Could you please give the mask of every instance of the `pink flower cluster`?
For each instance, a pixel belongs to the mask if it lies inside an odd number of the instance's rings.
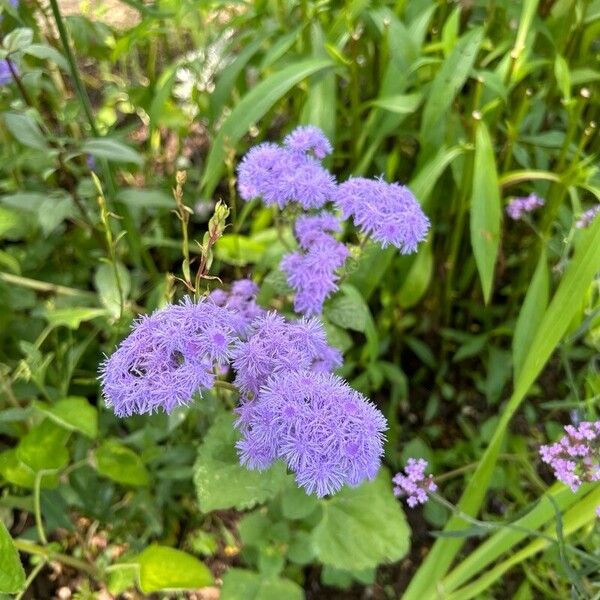
[[[425,475],[425,470],[429,463],[423,459],[419,459],[409,458],[403,473],[396,474],[392,481],[395,485],[394,490],[394,494],[398,497],[406,497],[407,504],[412,508],[419,504],[424,504],[428,498],[428,493],[437,491],[437,486],[433,480],[432,475]]]

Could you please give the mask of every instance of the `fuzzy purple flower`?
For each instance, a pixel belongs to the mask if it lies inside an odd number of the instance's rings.
[[[313,156],[297,150],[271,143],[263,143],[250,149],[241,162],[238,168],[238,190],[242,199],[248,201],[259,196],[266,205],[277,205],[281,210],[290,203],[297,202],[305,209],[319,208],[334,197],[336,186],[335,179]],[[322,153],[322,144],[317,144],[318,152]],[[289,137],[294,135],[294,131]]]
[[[295,230],[302,251],[286,255],[281,262],[281,269],[287,276],[288,284],[295,290],[294,307],[295,311],[307,315],[321,314],[324,301],[338,289],[337,282],[339,278],[338,270],[343,266],[349,254],[345,245],[337,241],[330,233],[341,230],[339,222],[333,214],[325,212],[318,215],[303,216],[297,220]]]
[[[236,426],[242,431],[242,438],[237,445],[241,462],[252,469],[265,469],[276,459],[283,459],[296,476],[297,483],[309,493],[320,497],[337,492],[345,484],[355,486],[367,479],[373,479],[378,472],[383,451],[383,432],[387,429],[385,419],[379,410],[358,392],[349,387],[341,378],[331,374],[302,371],[289,371],[272,376],[256,399],[239,408]]]
[[[566,434],[556,443],[549,445],[540,446],[540,454],[542,461],[551,466],[557,479],[576,491],[583,482],[600,481],[600,421],[594,422],[581,422],[578,426],[568,425],[564,428]]]
[[[8,84],[13,83],[14,79],[11,71],[11,67],[18,75],[18,69],[15,63],[7,59],[3,59],[5,60],[0,60],[0,87]]]
[[[576,227],[580,229],[586,228],[591,225],[591,224],[597,215],[600,214],[600,203],[582,213],[576,223]]]
[[[533,193],[526,197],[518,197],[513,199],[506,207],[506,212],[511,219],[516,220],[520,220],[525,214],[533,212],[537,208],[544,206],[545,201]]]
[[[340,353],[328,345],[322,324],[315,318],[290,322],[273,312],[254,320],[247,339],[236,344],[233,353],[233,367],[236,372],[235,384],[239,388],[243,401],[248,394],[256,395],[272,374],[301,370],[318,372],[325,371],[329,372],[341,365],[342,359]]]
[[[333,149],[331,144],[321,129],[315,126],[310,125],[306,126],[299,126],[284,138],[283,145],[291,150],[306,154],[312,151],[315,157],[321,160],[331,153]]]
[[[219,288],[214,290],[208,295],[208,300],[218,306],[226,308],[232,313],[231,324],[235,330],[241,337],[245,337],[249,330],[251,325],[254,320],[265,315],[266,311],[256,303],[256,298],[258,291],[258,286],[250,280],[246,279],[242,279],[234,282],[229,293]]]
[[[195,303],[187,298],[179,304],[168,306],[136,321],[129,336],[123,340],[115,352],[102,363],[100,370],[100,378],[106,403],[121,417],[155,412],[159,410],[169,413],[178,406],[189,404],[196,393],[212,388],[216,371],[228,364],[233,345],[236,338],[229,311],[206,301]]]
[[[425,476],[425,470],[428,465],[427,461],[423,459],[419,459],[409,458],[406,465],[404,474],[401,472],[395,475],[392,481],[395,485],[394,490],[394,494],[398,497],[406,497],[406,501],[409,507],[413,508],[418,504],[424,504],[428,499],[428,494],[436,491],[437,487],[431,475]]]
[[[338,186],[335,202],[345,218],[352,217],[356,226],[365,234],[369,235],[384,247],[392,245],[400,249],[401,253],[406,254],[415,252],[419,242],[424,240],[429,229],[430,223],[417,200],[409,189],[396,183],[388,183],[380,179],[369,179],[358,177],[347,180]]]

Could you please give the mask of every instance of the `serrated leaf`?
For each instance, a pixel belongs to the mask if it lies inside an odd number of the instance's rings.
[[[97,139],[88,139],[81,147],[82,151],[95,157],[105,159],[112,162],[127,163],[133,163],[141,166],[144,162],[143,156],[130,147],[117,140],[106,138],[99,138]]]
[[[516,380],[520,372],[526,355],[547,307],[549,299],[549,276],[545,249],[543,249],[540,256],[535,272],[526,293],[525,298],[517,319],[512,344],[514,379]]]
[[[381,563],[397,561],[405,555],[409,548],[410,530],[399,502],[393,494],[389,474],[383,469],[374,481],[364,483],[356,488],[344,488],[341,492],[322,502],[323,516],[313,532],[313,542],[318,559],[325,564],[341,569],[350,570],[360,570],[375,567]]]
[[[84,397],[68,397],[58,401],[51,405],[40,402],[36,403],[35,407],[53,421],[64,428],[82,433],[86,436],[93,439],[97,436],[98,430],[98,422],[97,409],[93,406]]]
[[[260,120],[269,109],[295,85],[307,77],[332,66],[332,62],[327,59],[307,59],[289,65],[280,71],[267,77],[243,97],[223,123],[213,144],[207,160],[202,181],[202,188],[204,197],[211,197],[217,185],[223,171],[227,148],[235,147],[240,138],[244,135],[252,124]]]
[[[325,307],[324,316],[334,324],[345,329],[350,329],[361,332],[365,331],[369,316],[368,309],[363,300],[362,302],[355,297],[343,294],[337,296]]]
[[[283,488],[287,478],[285,466],[280,462],[275,463],[272,467],[265,471],[249,470],[240,464],[235,447],[235,443],[239,437],[233,423],[235,418],[230,414],[221,414],[206,435],[200,448],[194,468],[194,480],[200,508],[203,512],[234,507],[240,510],[250,508],[271,498]]]
[[[309,495],[301,488],[294,484],[287,488],[281,497],[281,507],[283,516],[292,520],[304,519],[313,513],[319,507],[319,500],[313,495]]]
[[[34,119],[27,114],[23,114],[7,112],[3,115],[8,129],[18,142],[26,146],[38,150],[47,151],[50,149],[44,136],[40,128]]]
[[[234,568],[228,570],[223,578],[223,585],[220,596],[220,600],[302,600],[304,596],[302,588],[292,581],[277,577],[266,577],[258,573],[241,569]]]
[[[138,556],[140,590],[145,593],[150,593],[162,590],[184,590],[200,588],[211,585],[214,581],[211,573],[204,563],[188,553],[170,547],[155,545],[151,545]]]
[[[149,474],[139,455],[129,448],[114,440],[106,440],[96,451],[95,455],[97,471],[101,474],[116,482],[128,485],[137,486],[145,486],[149,484],[150,480]]]
[[[69,455],[66,446],[70,433],[49,419],[45,419],[33,428],[20,440],[16,453],[18,459],[34,472],[45,470],[57,470],[65,466],[69,460]]]
[[[49,310],[45,313],[45,318],[52,327],[65,326],[71,329],[78,329],[81,323],[87,321],[103,316],[107,315],[106,309],[81,307],[73,307],[71,308],[65,308]]]
[[[15,594],[20,591],[25,583],[25,573],[23,568],[17,551],[13,543],[12,539],[3,522],[0,519],[0,593],[7,594]]]
[[[496,168],[494,148],[485,122],[481,121],[477,124],[470,218],[470,232],[473,251],[482,286],[485,303],[487,304],[491,296],[495,266],[499,248],[502,215],[498,180]]]

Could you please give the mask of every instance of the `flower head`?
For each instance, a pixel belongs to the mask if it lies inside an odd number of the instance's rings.
[[[321,160],[332,152],[332,147],[330,142],[321,129],[315,126],[309,125],[307,126],[300,126],[296,128],[289,134],[285,137],[283,143],[285,147],[298,152],[305,153],[313,152],[315,157]]]
[[[542,445],[539,450],[542,461],[551,466],[557,479],[575,491],[579,488],[582,483],[600,480],[600,421],[593,422],[581,422],[578,426],[568,425],[564,428],[566,434],[556,443],[549,445]]]
[[[589,227],[593,221],[598,214],[600,214],[600,203],[582,213],[576,223],[576,227],[580,229]]]
[[[303,319],[291,322],[272,311],[254,321],[246,340],[238,342],[233,352],[233,367],[236,372],[235,382],[243,396],[250,394],[256,395],[272,374],[301,370],[306,371],[332,371],[341,364],[341,356],[339,352],[328,345],[322,325],[317,319]]]
[[[352,217],[356,226],[364,233],[371,236],[383,246],[394,245],[404,254],[415,252],[419,242],[424,240],[430,225],[429,219],[425,215],[416,199],[409,189],[396,183],[387,183],[381,179],[368,179],[358,177],[349,179],[338,186],[335,198],[336,205],[342,211],[344,218]]]
[[[288,284],[295,290],[294,307],[295,311],[307,315],[321,314],[324,301],[338,289],[337,282],[339,278],[338,270],[343,266],[349,254],[348,250],[345,245],[337,241],[330,233],[337,231],[341,228],[338,220],[331,213],[325,212],[320,214],[300,217],[297,221],[295,229],[302,251],[288,254],[281,261],[281,269],[287,276]]]
[[[229,311],[208,302],[194,303],[187,297],[181,304],[167,306],[149,316],[142,317],[134,323],[130,335],[123,340],[115,352],[102,363],[100,370],[100,378],[105,401],[119,417],[162,411],[169,413],[177,406],[189,404],[194,394],[212,388],[215,370],[229,363],[233,343],[236,338]]]
[[[302,371],[288,371],[271,377],[256,399],[240,409],[237,424],[243,436],[238,445],[240,460],[250,468],[266,469],[275,459],[281,458],[296,475],[296,482],[309,493],[320,497],[337,492],[344,484],[357,485],[366,479],[373,479],[378,471],[383,450],[383,433],[387,427],[382,413],[362,395],[348,386],[341,378],[331,374]]]
[[[428,493],[434,492],[438,489],[431,475],[425,476],[425,470],[428,465],[427,461],[423,459],[419,459],[409,458],[406,465],[404,474],[401,472],[395,475],[392,481],[395,485],[394,490],[394,494],[399,497],[406,497],[407,504],[412,508],[419,504],[424,504],[428,498]]]
[[[258,318],[265,315],[266,311],[256,303],[256,296],[258,292],[258,287],[253,281],[246,279],[242,279],[234,282],[229,293],[219,288],[214,290],[208,295],[208,301],[229,310],[232,314],[231,323],[235,330],[241,337],[245,337],[253,321]]]
[[[516,220],[520,220],[526,213],[530,213],[537,208],[544,206],[545,201],[533,193],[526,197],[518,197],[513,199],[506,207],[506,212],[511,219]]]

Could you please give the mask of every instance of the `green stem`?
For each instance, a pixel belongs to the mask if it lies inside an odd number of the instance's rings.
[[[34,567],[24,583],[22,591],[16,596],[14,600],[21,600],[24,596],[35,579],[39,573],[46,564],[47,561],[44,558],[39,564]]]
[[[47,545],[48,542],[45,533],[41,513],[41,481],[44,475],[54,471],[41,470],[36,473],[34,485],[34,512],[36,528],[39,539],[43,545]]]
[[[44,547],[30,542],[26,540],[18,539],[12,541],[17,550],[26,553],[41,556],[50,561],[55,561],[74,568],[78,570],[86,573],[96,579],[100,578],[99,570],[93,565],[89,563],[62,553],[55,552],[49,548]]]
[[[215,380],[214,383],[215,387],[219,387],[223,389],[231,391],[236,393],[240,393],[239,392],[236,386],[231,383],[225,381],[219,380]]]

